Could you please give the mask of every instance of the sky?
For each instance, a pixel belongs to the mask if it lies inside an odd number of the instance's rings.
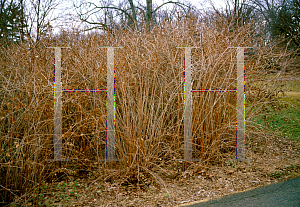
[[[189,0],[193,5],[199,8],[200,8],[202,4],[207,5],[205,6],[209,6],[209,5],[208,1],[210,0]],[[226,6],[225,5],[223,0],[212,0],[212,2],[216,4],[216,7],[222,6]],[[154,0],[152,1],[158,4],[163,4],[161,3],[166,2],[169,0]]]
[[[217,8],[220,8],[225,6],[224,0],[189,0],[193,5],[200,9],[204,7],[203,6],[207,7],[211,7],[209,1],[213,2]],[[72,0],[67,0],[65,1],[61,1],[64,2],[58,6],[57,10],[52,14],[55,16],[62,16],[68,12],[75,14],[74,10],[72,6]],[[54,33],[58,33],[60,31],[60,27],[71,27],[71,25],[76,27],[76,25],[80,24],[73,21],[68,21],[68,24],[64,24],[67,22],[63,22],[61,19],[52,23]],[[155,4],[160,5],[165,2],[170,1],[168,0],[153,0],[154,5]],[[94,2],[97,4],[98,0],[75,0],[78,2],[82,1],[83,2]],[[125,1],[123,0],[112,0],[112,2]],[[146,0],[139,0],[141,2],[145,5]],[[137,0],[134,0],[134,4],[135,2],[136,4]],[[167,8],[167,5],[164,7],[162,8]]]

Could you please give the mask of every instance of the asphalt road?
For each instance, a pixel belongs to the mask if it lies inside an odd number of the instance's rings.
[[[191,205],[183,205],[186,207],[251,207],[300,207],[300,177],[292,179],[282,182],[278,183],[260,187],[255,189],[239,193],[229,195],[222,197],[218,199],[214,199],[204,202],[195,203]]]

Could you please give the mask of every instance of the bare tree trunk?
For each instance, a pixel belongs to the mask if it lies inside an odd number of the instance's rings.
[[[127,0],[129,1],[132,12],[133,21],[132,19],[129,19],[130,23],[129,22],[130,26],[134,25],[133,26],[135,25],[137,20],[136,16],[135,7],[133,3],[133,0]]]
[[[40,2],[41,4],[40,0],[38,0],[37,5],[38,3],[37,8],[36,14],[37,16],[37,22],[36,26],[37,28],[36,41],[39,41],[40,35]]]
[[[146,23],[147,31],[150,31],[152,16],[152,0],[147,0],[147,12]]]
[[[235,0],[234,7],[233,18],[234,24],[233,24],[235,27],[236,29],[238,27],[237,23],[238,17],[238,9],[239,5],[237,4],[239,4],[238,0]]]

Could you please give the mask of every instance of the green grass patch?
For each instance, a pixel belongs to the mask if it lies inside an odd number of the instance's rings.
[[[260,125],[266,129],[275,133],[281,136],[300,143],[300,108],[296,106],[291,106],[282,109],[278,112],[269,107],[266,107],[269,113],[265,114],[259,115],[253,118],[254,123]]]
[[[295,80],[286,78],[285,77],[284,81],[275,81],[274,86],[281,84],[283,85],[282,88],[285,91],[283,95],[282,92],[277,98],[280,103],[280,105],[285,107],[279,107],[275,108],[270,105],[263,106],[263,107],[260,111],[260,113],[251,120],[254,125],[261,126],[271,132],[294,141],[300,143],[300,81]]]

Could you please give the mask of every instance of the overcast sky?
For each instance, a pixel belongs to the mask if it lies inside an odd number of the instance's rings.
[[[202,7],[200,6],[203,5],[209,6],[209,5],[208,1],[210,0],[189,0],[192,4],[198,8]],[[226,6],[225,5],[223,0],[212,0],[212,2],[216,4],[216,7]],[[160,5],[161,4],[164,2],[166,2],[169,0],[154,0],[152,1]]]
[[[68,13],[72,13],[75,14],[74,9],[72,5],[73,0],[62,0],[62,2],[57,9],[53,14],[53,16],[57,16],[64,17],[64,15]],[[225,6],[224,0],[189,0],[193,5],[200,9],[204,7],[211,7],[210,3],[208,2],[212,1],[215,5],[215,7],[220,8]],[[56,21],[52,23],[53,28],[55,33],[59,32],[60,31],[59,27],[63,27],[68,28],[73,27],[77,27],[79,23],[74,21],[68,21],[68,23],[64,22],[60,19],[59,21]],[[155,4],[160,5],[164,2],[170,1],[168,0],[153,0],[154,5]],[[99,5],[97,0],[76,0],[76,2],[95,2],[95,4]],[[141,2],[145,5],[146,4],[146,0],[139,0]],[[112,0],[112,2],[125,1],[123,0]],[[162,8],[166,9],[168,7],[166,6]],[[134,0],[134,4],[135,2],[136,4],[137,0]]]

